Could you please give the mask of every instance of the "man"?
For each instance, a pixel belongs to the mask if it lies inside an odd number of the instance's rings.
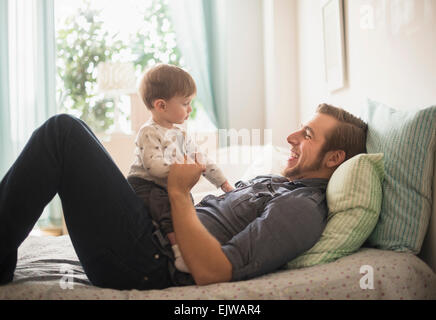
[[[198,180],[204,168],[200,163],[172,165],[168,179],[168,189],[175,232],[184,259],[190,270],[190,275],[175,271],[174,260],[144,206],[92,132],[81,120],[64,114],[53,117],[36,130],[18,158],[0,183],[0,285],[12,281],[16,263],[17,249],[27,236],[44,208],[57,192],[60,196],[67,226],[74,248],[89,279],[94,285],[119,289],[159,289],[175,285],[195,283],[199,285],[250,278],[273,271],[315,244],[325,227],[327,211],[325,191],[329,177],[343,161],[365,150],[366,125],[360,120],[340,109],[325,104],[319,106],[315,117],[299,130],[290,135],[291,154],[283,176],[260,176],[248,182],[238,182],[235,190],[219,197],[207,196],[195,208],[188,193]]]
[[[319,238],[325,226],[327,214],[327,207],[325,201],[325,189],[329,178],[341,163],[359,153],[365,152],[365,145],[367,125],[347,112],[322,103],[318,108],[315,117],[299,130],[288,136],[287,140],[291,147],[291,154],[284,172],[285,181],[299,182],[300,188],[289,187],[289,182],[283,182],[275,185],[275,190],[281,187],[290,189],[278,197],[276,203],[270,202],[259,216],[262,220],[260,224],[253,220],[246,224],[247,229],[254,226],[258,229],[268,223],[268,227],[260,232],[246,232],[245,243],[237,248],[249,250],[251,246],[264,246],[268,249],[259,253],[253,250],[262,265],[257,268],[249,266],[254,262],[249,258],[240,266],[237,259],[244,259],[243,254],[232,254],[232,250],[225,247],[213,237],[200,220],[189,198],[189,191],[196,183],[203,168],[200,164],[175,165],[171,168],[168,187],[172,209],[173,223],[182,254],[197,284],[207,284],[248,278],[269,272],[274,270],[314,245]],[[292,232],[298,233],[299,229],[305,230],[298,239],[293,239]],[[234,265],[241,269],[258,269],[250,271],[238,270],[239,274],[235,276]],[[283,215],[274,220],[266,215]],[[298,216],[299,221],[288,221]],[[279,227],[288,224],[288,230]],[[272,250],[277,247],[283,250]],[[251,238],[255,235],[256,239]]]

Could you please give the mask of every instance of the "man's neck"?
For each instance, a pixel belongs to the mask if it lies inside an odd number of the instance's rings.
[[[287,179],[291,182],[296,180],[309,179],[325,179],[329,180],[332,174],[333,173],[327,172],[325,172],[321,170],[322,171],[311,172],[307,172],[291,176],[286,176]]]

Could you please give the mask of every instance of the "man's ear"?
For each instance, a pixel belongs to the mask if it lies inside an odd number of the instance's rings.
[[[344,162],[345,158],[346,155],[344,150],[336,150],[332,151],[328,151],[326,155],[327,163],[326,161],[326,166],[329,168],[333,168],[338,166],[342,163]]]
[[[160,111],[164,111],[166,107],[166,103],[165,100],[161,99],[157,99],[153,101],[153,106],[155,110]]]

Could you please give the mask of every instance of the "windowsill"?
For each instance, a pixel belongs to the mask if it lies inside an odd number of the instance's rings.
[[[45,236],[60,236],[65,234],[63,228],[41,228],[35,227],[30,233],[29,235],[32,236],[40,236],[38,237]]]

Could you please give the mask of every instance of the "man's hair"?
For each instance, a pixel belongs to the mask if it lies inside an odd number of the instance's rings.
[[[185,71],[181,68],[173,65],[163,64],[159,64],[148,69],[141,80],[139,87],[139,94],[148,109],[153,109],[153,102],[157,99],[161,99],[168,100],[176,96],[190,97],[192,95],[196,94],[196,86],[194,81],[190,74]]]
[[[316,111],[318,113],[328,115],[333,117],[339,121],[339,125],[327,134],[325,143],[322,150],[324,153],[333,150],[342,150],[346,152],[345,161],[360,153],[366,153],[366,144],[367,124],[359,118],[344,110],[324,103],[319,105]]]

